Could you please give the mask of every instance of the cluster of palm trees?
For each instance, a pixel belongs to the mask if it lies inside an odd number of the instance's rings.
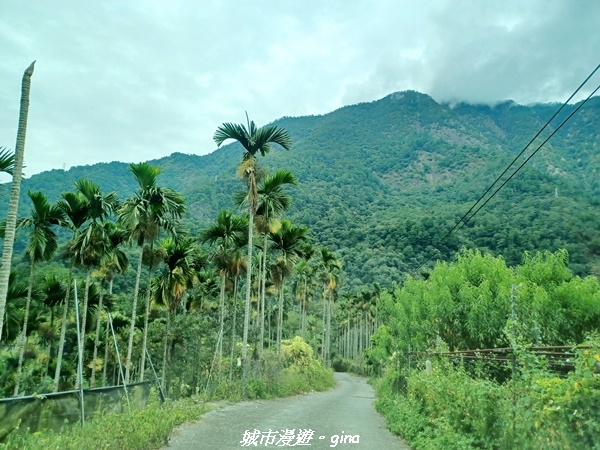
[[[112,282],[115,276],[127,271],[129,260],[122,246],[130,241],[140,245],[129,341],[125,363],[127,369],[125,382],[129,382],[132,357],[133,340],[143,256],[151,259],[154,244],[162,229],[176,236],[177,221],[185,211],[183,198],[171,189],[157,186],[156,179],[161,170],[145,163],[130,165],[130,169],[138,183],[139,187],[132,197],[120,204],[115,193],[103,194],[99,185],[89,180],[82,179],[75,182],[75,192],[64,192],[55,205],[51,204],[42,192],[27,192],[33,204],[28,217],[17,220],[17,229],[27,230],[27,254],[30,266],[29,284],[22,328],[18,341],[19,357],[14,395],[19,393],[24,353],[26,347],[30,305],[34,288],[34,271],[36,264],[53,259],[58,249],[57,227],[70,230],[71,235],[63,251],[69,260],[69,274],[62,287],[64,291],[62,323],[55,368],[54,391],[59,390],[59,385],[69,313],[74,268],[83,273],[84,279],[81,324],[82,334],[78,343],[79,351],[84,353],[90,295],[94,288],[98,290],[95,339],[91,367],[91,386],[96,384],[97,350],[98,352],[105,287],[112,295]],[[144,347],[147,328],[151,290],[148,285],[144,333]],[[92,288],[92,275],[98,279],[97,287]],[[150,261],[148,272],[150,284],[153,266]]]
[[[237,140],[245,150],[238,173],[248,189],[235,195],[235,202],[248,213],[238,215],[233,211],[221,210],[215,222],[196,237],[189,236],[181,220],[185,213],[185,201],[179,193],[157,184],[161,169],[147,163],[131,164],[130,170],[138,186],[131,197],[120,203],[115,193],[103,193],[99,185],[89,180],[77,180],[73,192],[64,192],[55,204],[50,203],[43,192],[28,192],[32,204],[29,216],[15,221],[15,229],[26,231],[29,274],[27,288],[23,289],[14,275],[9,282],[6,337],[0,333],[3,342],[18,352],[14,389],[14,396],[25,393],[22,381],[29,376],[23,369],[30,335],[30,307],[34,298],[47,307],[49,320],[36,319],[38,343],[46,335],[47,349],[43,376],[49,376],[51,358],[55,361],[53,391],[72,385],[73,375],[67,381],[61,373],[67,347],[67,328],[73,324],[72,307],[74,279],[78,278],[82,333],[75,346],[84,356],[89,385],[97,386],[98,371],[102,369],[102,385],[106,383],[109,352],[108,311],[120,317],[121,329],[128,328],[126,351],[122,351],[125,383],[144,380],[151,318],[161,309],[164,318],[162,364],[162,384],[166,386],[168,365],[175,342],[170,326],[175,315],[193,308],[210,315],[206,304],[218,296],[217,354],[222,361],[226,318],[230,319],[229,373],[230,377],[238,340],[236,319],[240,308],[244,313],[241,337],[241,358],[244,378],[250,361],[248,349],[252,348],[260,360],[265,347],[273,347],[279,356],[285,335],[284,322],[290,307],[285,298],[298,299],[303,337],[307,334],[307,316],[312,299],[323,298],[323,331],[321,337],[321,354],[325,362],[330,360],[332,310],[341,273],[341,261],[325,248],[316,251],[310,240],[309,229],[282,217],[292,201],[286,187],[298,184],[295,175],[284,169],[268,174],[260,167],[255,156],[267,154],[272,143],[289,150],[291,141],[286,131],[276,126],[258,127],[248,119],[247,125],[223,124],[213,136],[218,145],[229,139]],[[114,305],[113,280],[128,271],[130,259],[137,262],[133,290],[120,305]],[[36,273],[36,266],[58,258],[60,239],[67,240],[60,255],[67,260],[68,273],[63,279],[47,272],[42,283]],[[245,301],[238,301],[240,285],[246,289]],[[131,303],[131,315],[128,321],[119,311],[128,310]],[[55,308],[60,306],[63,313],[55,320]],[[100,354],[102,334],[104,338],[104,359]],[[61,330],[57,346],[54,330]],[[16,307],[21,297],[25,307]]]
[[[378,284],[375,283],[372,290],[364,288],[356,291],[347,291],[342,294],[340,313],[338,318],[336,331],[337,335],[336,348],[340,358],[350,361],[362,360],[364,351],[371,347],[371,336],[375,333],[379,326],[380,322],[378,315],[378,307],[382,292]]]
[[[216,221],[196,238],[189,236],[181,222],[185,212],[185,201],[179,193],[157,184],[160,168],[144,163],[129,165],[138,187],[132,196],[121,203],[115,193],[104,194],[96,183],[89,180],[77,180],[74,192],[65,192],[55,204],[50,203],[43,192],[27,192],[32,204],[29,216],[17,219],[20,192],[31,79],[35,61],[24,71],[16,149],[14,154],[0,147],[0,170],[13,175],[7,219],[2,228],[4,247],[0,272],[0,340],[9,351],[17,353],[13,395],[24,393],[23,380],[30,382],[31,373],[25,374],[23,369],[31,334],[30,313],[36,318],[38,342],[47,343],[44,374],[48,379],[51,358],[55,355],[54,391],[74,384],[61,377],[68,328],[72,323],[71,300],[76,283],[83,295],[81,313],[81,334],[74,345],[81,355],[91,348],[87,332],[91,327],[88,318],[95,322],[93,349],[88,365],[90,386],[96,386],[97,371],[102,368],[102,384],[106,384],[109,352],[110,309],[121,332],[128,327],[123,383],[145,379],[151,313],[161,307],[166,317],[163,331],[162,380],[164,388],[167,366],[175,343],[169,326],[177,313],[192,308],[209,315],[211,299],[218,295],[218,322],[216,355],[222,360],[226,314],[231,315],[230,378],[237,340],[236,325],[239,286],[245,274],[241,352],[243,387],[249,362],[248,354],[251,326],[253,331],[254,350],[258,359],[262,358],[264,347],[273,345],[280,356],[287,310],[286,294],[298,301],[301,335],[305,339],[310,327],[316,354],[320,335],[322,359],[331,364],[331,321],[341,273],[341,261],[325,248],[316,250],[310,240],[307,228],[282,218],[291,201],[285,186],[298,184],[295,176],[287,170],[279,170],[268,176],[259,165],[256,156],[268,154],[273,144],[289,151],[292,141],[286,130],[272,125],[259,128],[246,116],[246,125],[225,123],[215,131],[214,140],[218,146],[229,140],[237,141],[245,149],[238,173],[248,188],[235,196],[236,204],[247,208],[247,214],[237,216],[233,211],[221,210]],[[12,271],[14,240],[18,229],[27,232],[26,260],[30,266],[27,286]],[[114,305],[113,280],[128,270],[130,258],[137,258],[133,293],[118,305]],[[57,260],[60,239],[68,240],[60,255],[68,260],[65,279],[47,271],[42,278],[36,276],[36,266]],[[317,296],[322,299],[322,331],[317,329],[315,315],[310,315],[310,308]],[[60,306],[60,336],[55,349],[55,309]],[[100,342],[103,320],[105,325],[104,359],[99,356]],[[143,297],[143,325],[138,325],[139,295]],[[131,301],[130,320],[114,309],[127,310]],[[5,387],[10,377],[5,369],[0,380]],[[210,257],[201,247],[210,244]],[[147,279],[142,281],[144,264],[147,268]],[[113,382],[119,382],[119,377],[113,369]],[[137,252],[125,248],[138,246]]]

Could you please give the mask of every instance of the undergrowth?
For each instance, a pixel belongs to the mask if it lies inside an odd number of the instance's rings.
[[[85,427],[66,425],[61,432],[45,431],[32,434],[20,432],[11,433],[4,443],[0,445],[0,449],[83,449],[116,449],[145,449],[159,448],[168,442],[168,438],[173,428],[185,422],[198,420],[200,416],[211,408],[206,402],[218,400],[239,401],[243,399],[239,368],[235,370],[229,380],[229,363],[223,365],[223,372],[217,372],[205,392],[197,392],[194,396],[173,401],[168,399],[161,407],[154,392],[147,407],[139,410],[130,410],[120,414],[110,413],[86,422]],[[275,353],[266,351],[262,361],[254,363],[248,375],[246,394],[246,399],[262,399],[288,396],[311,391],[323,391],[335,386],[333,371],[325,368],[322,362],[315,359],[312,348],[298,337],[282,343],[282,356],[280,362]]]
[[[501,383],[494,380],[474,376],[461,366],[439,361],[431,374],[415,369],[407,378],[390,368],[383,377],[374,381],[378,399],[376,407],[386,418],[391,431],[403,437],[414,450],[461,449],[600,449],[600,377],[597,366],[600,361],[600,351],[596,348],[580,351],[575,362],[575,370],[563,377],[525,364],[521,365],[515,382],[508,381]]]
[[[173,428],[184,422],[197,420],[201,415],[210,409],[205,403],[192,398],[175,401],[167,401],[161,407],[155,395],[146,408],[138,410],[131,410],[120,414],[110,413],[86,423],[84,427],[77,426],[67,427],[60,432],[56,432],[48,430],[32,434],[12,433],[4,444],[0,444],[0,448],[11,449],[25,449],[29,450],[48,449],[98,450],[119,449],[143,450],[157,448],[165,444]]]

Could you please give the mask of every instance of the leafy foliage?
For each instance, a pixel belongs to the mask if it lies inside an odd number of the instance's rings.
[[[568,250],[572,269],[577,275],[600,274],[600,213],[598,206],[600,160],[594,146],[600,137],[598,129],[590,125],[600,120],[600,97],[594,97],[496,197],[456,235],[445,241],[439,241],[551,115],[556,105],[524,106],[506,102],[495,106],[438,104],[428,96],[414,92],[403,92],[390,95],[378,101],[345,107],[326,115],[280,119],[271,125],[286,129],[294,143],[293,153],[274,146],[264,164],[268,168],[292,168],[299,182],[289,216],[292,221],[308,226],[317,245],[335,250],[344,261],[345,283],[355,288],[375,282],[388,289],[394,281],[401,282],[425,260],[449,260],[462,246],[475,247],[503,256],[509,265],[518,264],[525,249],[556,251],[562,247]],[[240,144],[234,143],[205,156],[186,155],[179,153],[151,162],[169,174],[162,184],[183,194],[189,211],[185,222],[193,234],[215,218],[221,208],[235,208],[232,196],[239,186],[234,174],[238,165]],[[117,192],[121,198],[128,198],[137,185],[127,174],[127,164],[115,162],[42,173],[24,181],[25,189],[44,190],[52,202],[78,178],[101,179],[105,190]],[[569,114],[576,105],[568,105],[563,114]]]
[[[595,277],[580,278],[572,275],[567,266],[567,251],[525,253],[521,265],[512,269],[500,258],[465,249],[450,263],[439,262],[426,280],[409,279],[392,293],[382,293],[379,305],[384,325],[372,336],[372,346],[365,352],[368,364],[384,376],[377,382],[378,408],[387,418],[391,430],[400,434],[416,449],[511,448],[595,448],[599,445],[598,436],[600,385],[596,367],[600,359],[597,335],[600,322],[600,285]],[[515,374],[510,378],[510,363],[484,361],[463,363],[430,354],[433,364],[432,374],[427,372],[414,350],[470,350],[510,346],[515,353]],[[575,360],[575,369],[562,378],[551,372],[543,360],[527,351],[528,346],[586,344],[591,347],[579,351]]]

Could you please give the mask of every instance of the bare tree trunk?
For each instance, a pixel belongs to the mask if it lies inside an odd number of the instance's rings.
[[[332,292],[330,291],[327,307],[327,314],[326,337],[326,367],[331,367],[331,322],[332,296]]]
[[[147,343],[148,325],[150,310],[151,290],[151,286],[153,266],[152,262],[153,256],[152,254],[154,242],[151,242],[150,247],[150,263],[148,269],[148,278],[146,298],[146,304],[144,322],[143,342],[142,349],[141,361],[140,366],[140,382],[144,381],[145,362]]]
[[[246,375],[248,367],[247,354],[249,325],[252,281],[252,263],[253,243],[254,211],[250,207],[249,220],[248,243],[248,265],[247,269],[246,292],[243,335],[242,352],[243,375],[242,386],[243,394],[245,397],[245,389]]]
[[[109,351],[109,336],[110,330],[109,326],[109,321],[107,320],[106,328],[105,333],[105,349],[103,365],[103,376],[102,387],[106,386],[107,376],[107,370]]]
[[[170,324],[170,312],[167,308],[167,315],[166,328],[164,344],[163,358],[162,367],[162,374],[161,372],[162,379],[161,381],[163,392],[166,392],[166,378],[167,356],[167,351],[169,342]]]
[[[301,329],[302,339],[305,340],[306,338],[306,327],[307,305],[307,281],[305,277],[304,282],[304,290],[303,294],[302,311],[302,316]]]
[[[97,352],[99,345],[100,332],[102,312],[103,301],[104,287],[104,280],[100,280],[100,289],[99,302],[97,310],[96,330],[93,354],[92,366],[91,381],[91,387],[96,387],[96,368]]]
[[[9,204],[7,212],[7,216],[2,257],[2,264],[0,268],[0,337],[2,335],[11,266],[16,227],[21,185],[28,114],[29,104],[30,83],[34,68],[35,60],[25,71],[22,78],[22,83],[19,118],[15,152],[15,159]]]
[[[268,339],[269,337],[268,347],[270,350],[271,346],[272,339],[271,320],[271,311],[269,311],[268,316]]]
[[[283,324],[283,315],[284,299],[285,283],[285,279],[282,274],[280,293],[278,307],[278,313],[277,336],[277,352],[279,360],[281,359],[282,330]]]
[[[257,289],[257,303],[256,307],[257,311],[256,318],[253,324],[257,335],[259,336],[260,332],[260,327],[261,319],[260,321],[261,311],[261,294],[262,282],[261,278],[262,270],[262,255],[264,251],[260,253],[259,260],[258,272]]]
[[[137,304],[139,292],[139,287],[141,275],[143,255],[143,246],[142,244],[139,257],[138,264],[132,309],[132,314],[130,326],[130,330],[128,348],[126,360],[126,365],[125,382],[129,384],[130,377],[131,363],[132,357],[133,341],[135,330],[135,322],[137,310]]]
[[[72,271],[73,265],[71,264],[68,276],[68,282],[67,282],[65,299],[63,303],[63,312],[61,328],[61,333],[59,343],[59,347],[57,357],[57,362],[55,372],[54,383],[54,387],[53,392],[58,392],[60,375],[61,370],[64,347],[66,336],[66,331],[67,321],[69,306],[70,294],[72,278]]]
[[[222,356],[224,329],[225,305],[225,299],[226,277],[225,272],[223,272],[221,276],[220,302],[220,333],[221,339],[218,344],[219,363],[222,359],[223,354]]]
[[[345,358],[350,359],[350,314],[348,310],[347,315],[347,320],[346,339],[346,354]]]
[[[237,305],[238,278],[236,275],[234,283],[234,291],[232,305],[233,305],[232,310],[233,317],[232,324],[232,335],[230,356],[230,360],[229,379],[232,380],[233,364],[234,353],[235,345],[236,327]]]
[[[265,301],[266,279],[267,248],[268,243],[267,238],[266,232],[264,236],[263,255],[262,271],[261,284],[261,293],[260,297],[261,307],[262,313],[260,317],[260,327],[259,352],[259,358],[262,358],[264,343],[264,332],[265,310]]]
[[[27,296],[27,300],[24,319],[22,332],[20,338],[20,346],[18,365],[15,386],[13,396],[15,397],[18,395],[19,391],[25,349],[27,342],[27,329],[33,285],[33,279],[35,263],[33,257],[30,266],[30,273],[28,289]]]
[[[326,302],[327,304],[326,295],[324,291],[323,296],[323,303],[322,320],[323,328],[321,344],[321,358],[324,363],[326,360],[326,349],[325,351],[326,343],[326,309],[327,307]]]
[[[81,325],[81,336],[79,344],[79,348],[82,356],[82,360],[84,359],[85,343],[86,326],[88,305],[89,299],[89,293],[91,277],[91,270],[89,267],[86,271],[86,278],[85,287],[84,302],[82,314]],[[79,388],[79,376],[76,382],[76,389]]]

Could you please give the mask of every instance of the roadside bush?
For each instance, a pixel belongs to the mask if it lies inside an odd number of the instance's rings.
[[[393,432],[402,435],[416,449],[431,449],[496,448],[490,443],[500,441],[505,433],[505,418],[503,414],[504,408],[497,406],[504,401],[502,387],[491,381],[485,380],[474,380],[461,368],[456,369],[449,365],[435,367],[437,369],[430,376],[423,372],[415,372],[407,378],[406,396],[393,392],[393,383],[398,374],[390,371],[377,387],[378,396],[377,409],[386,416]]]
[[[597,365],[600,361],[600,351],[597,340],[591,342],[593,348],[580,351],[576,359],[576,369],[563,379],[527,365],[521,366],[516,382],[499,383],[488,379],[474,378],[461,367],[456,368],[448,364],[437,364],[430,376],[421,371],[414,371],[406,377],[405,394],[398,388],[398,379],[402,378],[396,370],[388,370],[375,384],[378,398],[376,407],[386,418],[391,431],[402,436],[415,450],[428,449],[553,449],[600,449],[600,375],[597,371]]]
[[[166,402],[161,407],[155,398],[147,408],[139,410],[133,410],[119,414],[112,413],[95,419],[86,423],[85,427],[70,427],[58,433],[50,431],[39,432],[34,434],[11,434],[4,444],[0,444],[0,448],[33,450],[54,448],[79,450],[138,449],[143,450],[147,449],[158,448],[167,443],[167,439],[173,428],[184,422],[196,420],[204,413],[209,410],[208,406],[196,399],[189,398],[182,401]]]
[[[523,448],[545,448],[600,449],[600,375],[596,366],[600,363],[600,342],[596,339],[589,342],[593,348],[579,351],[576,361],[576,369],[565,378],[537,376],[528,385],[519,388],[527,394],[519,396],[516,421],[516,442]]]
[[[246,395],[250,399],[263,399],[288,396],[306,392],[327,390],[335,385],[332,370],[326,368],[320,360],[315,359],[312,347],[305,342],[299,336],[289,340],[283,340],[282,346],[281,364],[275,350],[265,350],[262,361],[254,361],[248,375]],[[205,396],[205,400],[217,400],[221,399],[236,400],[241,399],[241,380],[236,377],[233,381],[228,379],[227,371],[216,374],[211,384],[210,393]]]

